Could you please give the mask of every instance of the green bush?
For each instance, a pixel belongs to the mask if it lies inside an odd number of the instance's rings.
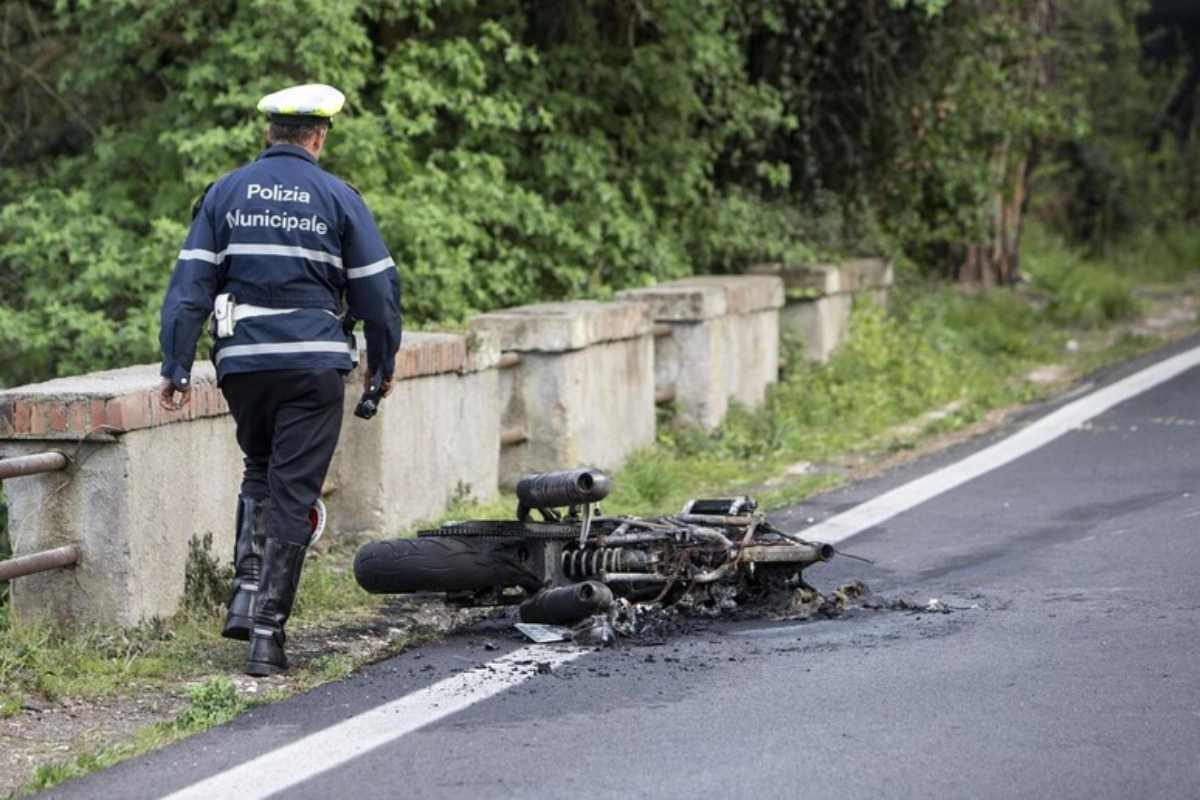
[[[1061,323],[1079,326],[1097,326],[1133,316],[1139,308],[1133,295],[1134,281],[1111,262],[1087,258],[1083,253],[1035,225],[1027,234],[1027,244],[1021,268],[1031,278],[1033,286],[1046,292],[1048,296],[1048,312],[1053,319]],[[1133,249],[1127,249],[1125,258],[1139,261]],[[1166,263],[1170,265],[1172,257],[1167,255]],[[1155,258],[1163,257],[1160,253],[1151,255]]]
[[[207,182],[257,155],[265,122],[252,111],[259,96],[288,83],[318,79],[345,90],[350,102],[329,142],[323,165],[353,181],[373,210],[405,278],[405,312],[411,323],[460,320],[473,312],[544,299],[591,296],[701,270],[723,271],[758,258],[800,257],[809,254],[792,234],[802,215],[790,200],[760,190],[786,180],[786,169],[743,143],[790,123],[776,89],[748,78],[742,38],[749,23],[731,3],[664,0],[646,5],[400,0],[384,3],[259,0],[230,7],[173,0],[60,4],[24,31],[24,16],[10,34],[15,53],[32,61],[45,51],[41,31],[51,30],[71,45],[54,60],[55,99],[31,117],[29,134],[9,143],[0,175],[0,314],[0,385],[156,358],[157,309],[195,199]],[[736,163],[738,171],[718,174],[717,163]]]
[[[1157,226],[1141,228],[1126,240],[1109,249],[1107,261],[1119,273],[1134,281],[1143,282],[1175,282],[1200,272],[1200,231],[1190,224],[1172,224],[1163,229]]]

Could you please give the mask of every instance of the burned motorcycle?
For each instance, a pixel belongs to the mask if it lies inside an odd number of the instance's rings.
[[[684,600],[700,606],[731,598],[742,604],[781,590],[806,588],[801,572],[810,565],[828,560],[836,553],[832,545],[805,541],[777,529],[758,511],[752,497],[692,500],[677,514],[653,518],[603,516],[596,504],[607,496],[611,487],[609,478],[597,470],[579,469],[527,476],[517,486],[518,506],[516,520],[474,520],[448,523],[437,529],[420,531],[417,538],[382,540],[363,545],[356,555],[354,569],[358,584],[371,593],[444,592],[449,603],[478,606],[520,603],[522,621],[566,624],[606,610],[615,598],[668,605]]]

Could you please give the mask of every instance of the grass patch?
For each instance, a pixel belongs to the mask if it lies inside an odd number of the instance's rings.
[[[8,696],[38,695],[52,701],[65,697],[94,698],[140,689],[172,686],[215,673],[240,671],[245,655],[245,645],[219,636],[228,590],[227,576],[223,585],[193,579],[189,569],[188,585],[205,587],[198,595],[189,595],[184,609],[170,620],[153,622],[131,629],[96,626],[68,632],[47,625],[33,624],[9,626],[6,609],[0,609],[0,683]],[[367,594],[355,582],[349,566],[355,547],[347,544],[311,554],[306,561],[292,625],[298,627],[314,623],[334,623],[374,614],[381,604],[381,598]],[[212,555],[202,545],[193,549],[192,564],[206,564]]]
[[[21,694],[14,692],[5,692],[0,694],[0,720],[6,719],[15,715],[20,712],[23,706],[24,699]]]

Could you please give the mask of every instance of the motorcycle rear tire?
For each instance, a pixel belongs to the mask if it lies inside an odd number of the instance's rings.
[[[449,592],[486,590],[497,587],[519,587],[536,591],[542,583],[529,567],[529,553],[525,545],[508,543],[472,541],[449,537],[413,539],[405,538],[371,542],[361,547],[356,554],[354,565],[355,578],[363,589],[374,594],[397,594],[421,592]]]

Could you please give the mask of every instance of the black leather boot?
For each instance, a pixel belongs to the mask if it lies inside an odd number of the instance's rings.
[[[265,502],[241,496],[239,502],[234,557],[235,575],[225,623],[222,632],[223,637],[244,641],[249,639],[253,621],[253,601],[258,588],[261,569],[264,533],[263,518]]]
[[[270,676],[286,670],[289,664],[283,649],[286,638],[284,627],[291,613],[307,546],[276,538],[266,538],[263,556],[263,564],[251,637],[246,672],[254,676]]]

